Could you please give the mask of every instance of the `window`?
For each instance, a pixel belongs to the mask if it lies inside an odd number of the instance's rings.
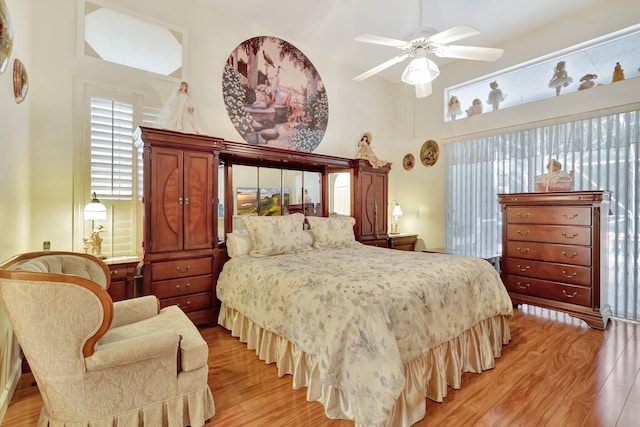
[[[574,170],[575,190],[611,190],[611,210],[609,218],[609,299],[614,315],[640,321],[640,260],[640,121],[640,104],[636,104],[630,112],[621,107],[617,112],[610,109],[597,115],[593,113],[571,122],[547,125],[530,129],[516,129],[502,134],[476,138],[447,144],[446,247],[468,255],[500,253],[502,221],[497,193],[531,192],[533,187],[535,176],[545,172],[545,166],[551,158],[557,159],[566,171]]]
[[[79,42],[78,48],[81,55],[86,58],[92,58],[150,72],[161,75],[181,79],[186,73],[184,69],[186,33],[184,30],[161,23],[151,21],[145,17],[138,17],[131,12],[108,4],[101,0],[79,0],[79,13],[80,19],[78,27],[81,33],[78,38]]]
[[[637,25],[612,34],[557,52],[475,80],[447,88],[445,92],[445,104],[455,95],[460,102],[462,113],[458,112],[455,120],[468,116],[464,112],[471,106],[474,99],[478,99],[483,105],[482,113],[492,112],[489,93],[492,89],[489,84],[495,80],[505,99],[499,104],[499,110],[556,96],[555,88],[550,88],[549,84],[559,61],[565,61],[565,68],[572,81],[569,85],[560,87],[560,95],[579,90],[585,76],[592,75],[592,82],[597,85],[611,84],[616,63],[620,63],[625,79],[640,77],[640,51],[637,47],[640,43],[640,26]],[[449,106],[444,105],[445,120],[454,120],[449,114]]]
[[[91,194],[95,192],[97,197],[107,208],[107,220],[97,221],[107,229],[100,235],[102,239],[102,254],[108,257],[134,255],[140,252],[142,221],[142,153],[136,149],[133,139],[134,131],[139,124],[151,125],[158,114],[158,101],[147,99],[140,95],[135,95],[102,89],[88,85],[86,89],[86,98],[87,120],[85,124],[85,153],[83,163],[87,165],[83,174],[86,180],[82,203],[87,203]],[[86,237],[91,234],[91,223],[82,220],[82,236]]]

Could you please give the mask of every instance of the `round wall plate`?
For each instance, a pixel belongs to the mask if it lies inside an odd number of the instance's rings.
[[[407,154],[403,157],[402,165],[403,163],[403,168],[408,171],[412,169],[414,167],[415,163],[415,157],[411,153]]]
[[[427,140],[422,146],[420,152],[420,158],[423,165],[429,167],[435,165],[439,157],[439,147],[436,141],[432,140]]]

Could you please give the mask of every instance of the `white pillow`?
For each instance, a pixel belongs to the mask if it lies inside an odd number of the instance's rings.
[[[250,236],[245,233],[235,233],[228,233],[226,243],[228,256],[231,258],[249,255],[251,248],[251,243]]]
[[[335,249],[353,246],[358,244],[355,239],[353,227],[356,220],[352,217],[340,216],[342,217],[322,217],[308,216],[307,219],[314,237],[313,247],[320,249]]]
[[[300,252],[311,249],[305,242],[303,227],[304,217],[303,213],[294,213],[296,214],[281,216],[249,216],[243,217],[251,240],[251,248],[250,255],[257,257]]]

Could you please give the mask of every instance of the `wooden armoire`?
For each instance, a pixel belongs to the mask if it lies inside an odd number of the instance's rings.
[[[161,307],[178,304],[196,324],[216,324],[218,315],[215,282],[218,273],[216,261],[218,253],[216,230],[214,226],[214,201],[218,199],[214,176],[217,164],[214,146],[222,140],[160,131],[143,131],[144,196],[143,280],[142,295],[154,294],[159,298]]]
[[[367,159],[355,159],[353,165],[354,187],[353,191],[356,222],[356,239],[365,244],[382,247],[388,247],[388,177],[391,165],[389,164],[380,168],[373,168]]]

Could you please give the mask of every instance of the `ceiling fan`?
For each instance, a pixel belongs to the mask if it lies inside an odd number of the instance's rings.
[[[479,34],[478,29],[465,25],[459,25],[437,33],[435,29],[423,27],[410,35],[406,41],[369,34],[363,34],[356,37],[356,41],[394,47],[400,49],[402,53],[353,78],[354,81],[361,81],[407,59],[412,58],[402,74],[401,81],[415,86],[416,97],[421,98],[432,94],[431,83],[440,73],[437,65],[427,56],[432,54],[438,57],[487,61],[495,61],[503,55],[503,49],[457,45],[450,45],[449,43]],[[422,16],[422,2],[419,1],[420,9],[418,16]]]

